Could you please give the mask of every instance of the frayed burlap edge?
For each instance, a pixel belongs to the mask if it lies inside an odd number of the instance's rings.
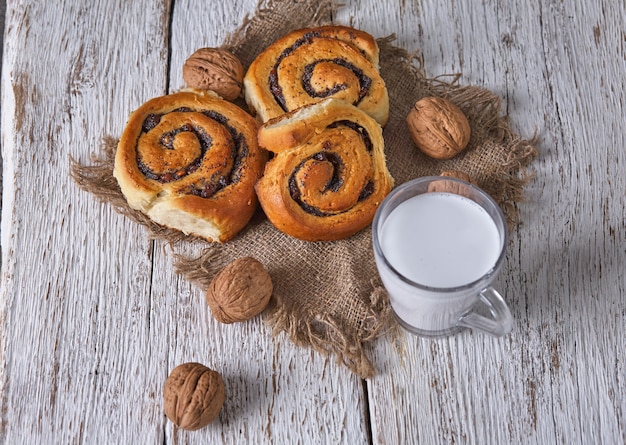
[[[375,375],[375,369],[367,356],[365,344],[383,335],[390,326],[391,312],[385,289],[376,283],[372,282],[373,289],[367,302],[371,312],[361,319],[359,329],[346,329],[346,323],[339,317],[321,313],[317,314],[313,320],[304,320],[296,313],[289,311],[280,294],[274,293],[264,315],[264,321],[271,327],[273,336],[285,333],[294,344],[301,347],[311,347],[318,352],[335,357],[338,362],[344,365],[361,378],[369,378]],[[217,249],[206,249],[198,258],[190,258],[180,255],[175,255],[174,263],[175,271],[188,281],[204,291],[208,289],[213,277],[224,264]]]
[[[147,230],[149,239],[159,239],[167,242],[172,245],[184,240],[191,241],[197,240],[205,242],[203,239],[185,234],[179,231],[168,228],[158,224],[153,221],[140,211],[130,208],[113,174],[115,154],[117,149],[118,139],[112,135],[107,135],[102,138],[100,149],[101,156],[92,156],[90,165],[83,165],[70,156],[70,176],[77,185],[83,190],[90,193],[101,202],[111,205],[114,210],[128,218],[132,221],[143,226]]]
[[[362,378],[369,378],[375,375],[375,369],[366,352],[365,344],[381,336],[387,330],[391,316],[391,311],[384,288],[376,286],[371,294],[369,303],[372,311],[371,315],[361,320],[363,327],[355,332],[347,333],[344,327],[345,323],[339,318],[326,315],[321,315],[315,319],[313,324],[303,325],[297,317],[285,309],[279,300],[267,318],[267,322],[272,325],[274,334],[285,331],[296,345],[313,347],[317,352],[333,355],[350,370]],[[359,336],[357,332],[365,332],[368,334]]]
[[[304,27],[315,27],[330,24],[330,17],[334,15],[338,7],[334,1],[324,0],[317,2],[294,2],[274,0],[259,0],[256,10],[253,16],[246,15],[242,24],[238,29],[227,35],[221,47],[235,54],[245,67],[249,66],[261,49],[269,46],[279,37],[270,32],[265,32],[266,29],[279,28],[284,32]]]
[[[413,103],[425,96],[436,96],[448,99],[461,108],[470,119],[473,128],[488,129],[488,143],[506,146],[508,150],[507,158],[498,162],[482,175],[471,171],[467,172],[501,207],[511,230],[519,223],[519,216],[516,204],[524,200],[523,188],[534,176],[529,164],[538,156],[536,131],[532,138],[523,138],[511,130],[508,116],[502,115],[502,99],[491,91],[481,87],[460,85],[461,73],[441,75],[429,78],[423,69],[423,60],[420,53],[411,53],[393,44],[396,39],[395,34],[377,40],[381,54],[381,61],[383,65],[387,62],[387,66],[381,66],[381,70],[388,74],[397,72],[401,73],[403,83],[407,85],[407,90],[421,90],[421,96],[415,95],[412,98]],[[434,161],[428,158],[430,174],[457,168],[461,163],[458,157],[445,161]],[[398,113],[403,117],[407,115],[410,108],[405,108]],[[405,179],[396,177],[398,186]]]

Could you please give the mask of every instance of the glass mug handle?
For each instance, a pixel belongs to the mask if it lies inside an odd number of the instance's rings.
[[[502,296],[492,287],[490,286],[479,293],[480,302],[488,308],[493,318],[489,318],[471,311],[461,316],[456,325],[466,327],[480,330],[485,332],[494,336],[502,336],[511,332],[513,325],[513,319],[510,311]]]

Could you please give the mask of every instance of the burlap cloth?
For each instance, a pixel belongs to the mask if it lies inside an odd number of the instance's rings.
[[[275,291],[270,307],[264,314],[274,333],[285,332],[294,343],[333,355],[355,373],[365,379],[376,372],[366,354],[366,343],[382,336],[393,324],[386,293],[379,280],[373,256],[370,230],[366,229],[351,238],[336,242],[303,242],[285,235],[275,229],[259,211],[245,230],[233,240],[223,245],[209,244],[202,240],[191,241],[206,244],[200,257],[192,258],[177,255],[175,263],[178,272],[205,291],[215,273],[228,262],[243,256],[254,256],[266,266],[275,284]],[[537,153],[533,140],[524,140],[512,132],[506,118],[500,115],[500,99],[488,90],[458,85],[458,76],[446,76],[435,79],[426,77],[418,57],[393,45],[393,37],[379,38],[381,74],[387,85],[390,97],[390,118],[384,130],[385,148],[389,169],[398,185],[410,179],[453,169],[467,173],[500,204],[512,226],[516,221],[515,203],[522,199],[522,189],[528,179],[527,168]],[[228,36],[223,46],[238,56],[245,67],[266,47],[277,38],[294,29],[329,23],[338,6],[327,0],[314,5],[293,0],[261,0],[254,16],[246,19],[240,28]],[[443,96],[459,106],[467,115],[472,131],[469,147],[464,154],[447,161],[434,161],[421,154],[414,146],[407,131],[405,119],[414,102],[425,96]],[[112,174],[116,137],[104,139],[101,155],[90,165],[81,165],[72,159],[71,174],[79,186],[147,228],[151,237],[166,240],[174,244],[189,237],[156,225],[143,215],[129,208]]]

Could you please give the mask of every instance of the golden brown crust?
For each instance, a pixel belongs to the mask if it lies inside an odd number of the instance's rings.
[[[210,241],[225,242],[235,236],[250,220],[257,205],[254,185],[262,173],[267,156],[258,146],[256,137],[257,125],[254,119],[240,108],[210,93],[193,90],[180,92],[152,99],[140,106],[129,118],[119,143],[116,154],[114,174],[130,206],[145,213],[156,222],[171,228],[202,237]]]
[[[276,154],[266,165],[264,174],[255,187],[262,207],[268,218],[278,229],[291,236],[308,241],[324,241],[341,239],[353,235],[370,224],[379,205],[392,188],[393,180],[386,167],[382,129],[376,121],[349,103],[334,99],[327,99],[316,104],[309,105],[265,124],[259,128],[259,140],[262,147]]]
[[[307,28],[294,31],[279,39],[263,51],[251,64],[244,79],[245,98],[249,106],[257,115],[258,120],[264,122],[305,105],[321,101],[327,97],[345,100],[366,112],[384,126],[387,121],[389,112],[389,100],[386,86],[378,70],[379,51],[376,40],[370,35],[362,31],[343,26],[327,26],[316,28]]]

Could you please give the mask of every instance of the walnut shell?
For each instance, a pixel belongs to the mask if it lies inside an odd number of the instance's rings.
[[[430,183],[428,187],[428,192],[443,192],[452,193],[464,196],[469,196],[470,191],[467,185],[454,181],[445,180],[444,178],[453,178],[460,179],[471,184],[476,185],[475,181],[466,173],[456,170],[448,170],[441,172],[439,176],[442,177],[442,180]]]
[[[233,101],[241,95],[244,73],[244,69],[238,58],[228,51],[218,48],[201,48],[194,52],[185,62],[183,68],[183,77],[188,87],[213,91],[225,99]]]
[[[165,383],[164,390],[164,411],[168,418],[181,429],[190,430],[196,430],[204,427],[217,418],[225,400],[225,389],[221,374],[199,363],[192,362],[179,365],[173,369]]]
[[[422,152],[435,159],[450,159],[465,149],[470,139],[471,129],[467,118],[459,108],[446,99],[435,97],[425,97],[417,102],[407,116],[407,124],[413,141]]]
[[[262,312],[269,303],[273,290],[273,284],[269,274],[261,263],[252,257],[244,257],[231,262],[214,277],[206,294],[206,300],[215,318],[222,323],[229,323],[245,321],[254,317]]]
[[[467,173],[457,170],[445,170],[440,173],[440,176],[449,177],[460,179],[470,183],[475,184],[475,182]]]

